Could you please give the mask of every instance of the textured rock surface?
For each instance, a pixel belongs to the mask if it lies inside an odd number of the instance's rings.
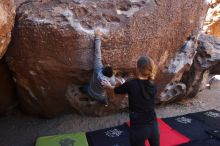
[[[0,59],[2,58],[7,49],[7,47],[11,39],[11,32],[14,25],[15,12],[15,8],[14,1],[12,0],[1,0],[0,3]]]
[[[5,53],[7,49],[7,47],[11,39],[11,32],[14,25],[15,12],[15,8],[14,1],[12,0],[1,0],[0,3],[0,115],[8,112],[15,107],[15,106],[17,102],[15,96],[15,86],[12,80],[12,77],[5,62],[4,62],[2,58]]]
[[[203,28],[205,33],[212,35],[213,35],[220,38],[220,0],[213,0],[211,4],[211,8],[209,8],[206,18],[205,23]],[[211,71],[212,74],[220,74],[220,64],[215,65]]]
[[[203,77],[204,79],[204,74],[208,79],[208,76],[206,76],[206,71],[208,71],[214,66],[219,63],[220,63],[220,39],[213,36],[205,35],[203,35],[203,34],[199,36],[198,41],[197,53],[195,57],[194,56],[193,64],[190,69],[189,73],[185,74],[183,77],[182,81],[185,82],[186,85],[188,89],[186,93],[186,96],[189,97],[194,97],[197,93],[197,92],[200,88]]]
[[[27,2],[25,1],[30,1],[28,0],[14,0],[16,7],[18,8],[21,4]]]
[[[218,0],[214,0],[210,5],[210,7],[207,14],[205,21],[204,27],[203,28],[205,33],[212,35],[213,35],[220,38],[220,1]]]
[[[106,0],[102,1],[88,0],[41,0],[33,2],[26,3],[19,7],[13,42],[7,54],[7,62],[14,74],[22,106],[25,111],[46,116],[51,116],[65,111],[75,110],[81,113],[93,115],[103,115],[118,111],[126,107],[127,103],[125,96],[118,97],[111,94],[111,102],[109,108],[104,108],[101,104],[89,105],[88,98],[78,92],[78,86],[88,82],[90,78],[92,68],[94,33],[93,29],[100,27],[104,34],[102,41],[102,52],[103,62],[110,64],[117,69],[126,72],[134,71],[136,61],[140,55],[149,54],[155,61],[158,65],[159,74],[158,72],[159,93],[163,91],[164,87],[171,81],[180,80],[184,70],[189,68],[192,58],[194,54],[193,50],[188,54],[189,58],[184,61],[185,64],[177,67],[168,66],[177,53],[186,39],[190,35],[197,35],[205,16],[207,5],[205,0],[184,0],[180,1],[172,0],[122,0],[110,1]],[[193,40],[188,46],[194,46]]]
[[[218,89],[216,90],[220,89],[220,75],[211,75],[209,81],[209,89]]]
[[[220,76],[220,64],[218,64],[212,68],[210,73],[215,74],[219,74]]]
[[[196,53],[194,54],[193,61],[192,65],[186,70],[185,70],[180,79],[181,80],[175,80],[175,82],[172,82],[167,85],[165,89],[161,94],[159,98],[161,102],[169,102],[177,99],[186,98],[190,98],[195,97],[198,92],[202,89],[203,89],[208,80],[209,70],[215,66],[215,65],[220,63],[220,39],[213,36],[202,34],[198,37],[198,39],[196,47],[193,45],[192,49],[188,49],[186,50],[191,50],[195,48],[196,48]]]
[[[8,112],[14,108],[17,104],[17,102],[15,94],[15,85],[12,79],[12,77],[6,64],[3,60],[0,60],[0,115]]]

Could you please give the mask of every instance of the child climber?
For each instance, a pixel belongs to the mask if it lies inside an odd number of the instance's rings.
[[[128,94],[129,104],[129,115],[131,124],[130,131],[130,141],[132,146],[145,146],[145,141],[147,138],[151,146],[159,146],[159,135],[158,124],[156,119],[155,106],[154,98],[157,92],[157,90],[156,86],[153,82],[154,79],[156,74],[156,67],[153,61],[150,57],[146,56],[147,57],[141,57],[137,62],[137,78],[128,81],[117,87],[113,86],[107,81],[102,81],[102,85],[106,88],[108,88],[113,89],[116,94],[123,94],[127,93]]]
[[[113,70],[111,66],[103,66],[102,62],[101,53],[101,36],[102,34],[100,30],[98,28],[95,32],[95,46],[94,57],[93,68],[93,72],[89,85],[86,85],[82,87],[80,87],[80,89],[83,93],[87,93],[93,99],[91,100],[95,100],[105,105],[106,106],[108,106],[108,98],[105,90],[101,84],[101,83],[103,80],[107,81],[112,85],[114,86],[116,83],[115,77],[113,73]]]

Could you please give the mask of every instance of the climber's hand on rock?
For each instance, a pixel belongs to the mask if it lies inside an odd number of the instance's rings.
[[[97,37],[101,37],[102,35],[102,31],[101,33],[100,29],[96,29],[95,32],[95,36]]]
[[[113,88],[113,87],[109,81],[103,80],[102,79],[101,83],[104,88]]]
[[[125,80],[124,79],[120,77],[116,77],[115,79],[117,79],[115,80],[121,84],[125,83]]]

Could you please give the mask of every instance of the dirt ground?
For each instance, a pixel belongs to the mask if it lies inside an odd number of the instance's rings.
[[[74,133],[82,131],[86,132],[87,131],[91,131],[104,128],[118,125],[128,121],[128,113],[120,113],[114,115],[103,117],[84,117],[77,115],[70,114],[64,115],[51,119],[42,119],[34,117],[25,116],[20,114],[18,114],[0,118],[0,146],[34,146],[37,137],[42,136],[59,134],[70,133]],[[202,111],[211,109],[215,109],[220,111],[220,86],[211,89],[211,90],[206,89],[199,93],[197,98],[192,99],[183,101],[177,103],[164,106],[157,107],[156,112],[157,112],[157,116],[162,118],[185,114],[189,113]]]

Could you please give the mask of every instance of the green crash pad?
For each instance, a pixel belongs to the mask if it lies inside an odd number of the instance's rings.
[[[85,133],[80,132],[82,133],[70,134],[64,134],[60,135],[46,136],[37,138],[36,145],[34,146],[88,146],[87,138],[86,137]]]

